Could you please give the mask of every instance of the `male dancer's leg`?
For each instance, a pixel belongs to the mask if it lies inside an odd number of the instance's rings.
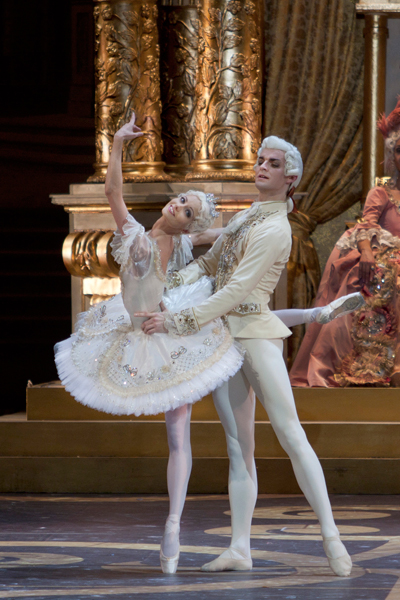
[[[289,456],[292,463],[296,478],[300,487],[317,516],[321,526],[321,530],[323,538],[335,538],[339,535],[333,517],[323,472],[318,459],[309,442],[299,421],[287,371],[282,355],[283,340],[245,339],[240,341],[246,349],[245,360],[242,368],[257,396],[263,404],[268,414],[272,426],[283,448]],[[347,554],[343,544],[338,540],[328,541],[329,547],[324,547],[328,555],[336,561]],[[348,569],[351,564],[349,556],[339,565],[330,564],[337,574],[349,574]]]
[[[232,519],[232,537],[230,547],[217,559],[203,566],[202,570],[243,570],[251,568],[250,539],[250,533],[251,521],[257,496],[257,481],[254,457],[254,426],[255,396],[243,372],[239,371],[234,377],[213,392],[214,402],[226,435],[228,455],[230,459],[229,468],[229,496]]]
[[[190,422],[192,405],[185,405],[173,410],[165,413],[169,450],[169,457],[167,471],[167,481],[170,504],[166,530],[162,542],[162,548],[163,554],[167,557],[171,557],[176,555],[179,549],[179,526],[187,491],[188,483],[192,466],[192,457],[190,439]]]

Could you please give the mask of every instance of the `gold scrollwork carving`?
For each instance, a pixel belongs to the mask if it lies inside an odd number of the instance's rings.
[[[162,133],[164,145],[164,159],[167,165],[166,170],[178,176],[184,176],[191,168],[191,163],[194,158],[194,149],[196,102],[195,88],[197,83],[199,21],[196,6],[182,6],[163,6],[161,10],[162,23],[160,35],[161,41],[161,58],[160,62],[161,80],[162,116]]]
[[[104,278],[117,277],[119,273],[119,267],[112,257],[110,243],[114,235],[112,231],[90,231],[88,232],[74,232],[69,234],[64,241],[62,253],[64,264],[71,275],[79,277],[100,277]]]
[[[96,138],[96,153],[95,174],[88,180],[94,182],[104,181],[115,132],[129,119],[134,111],[136,115],[136,122],[146,135],[124,143],[122,171],[125,181],[157,181],[171,179],[163,171],[162,153],[158,31],[157,26],[158,9],[155,0],[148,0],[144,3],[139,0],[95,0],[94,16],[95,20],[95,56],[96,92],[95,102]]]
[[[261,44],[262,4],[261,0],[204,0],[198,7],[200,20],[199,39],[199,75],[195,90],[197,102],[196,131],[194,142],[195,151],[194,172],[188,174],[187,179],[216,178],[224,178],[244,180],[254,180],[253,167],[261,137]]]

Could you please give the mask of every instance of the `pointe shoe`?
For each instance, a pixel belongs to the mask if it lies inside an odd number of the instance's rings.
[[[357,310],[366,304],[361,292],[357,292],[342,297],[335,300],[323,308],[316,317],[316,322],[320,324],[326,324],[338,317],[344,316]]]
[[[235,553],[243,556],[243,558],[225,557],[221,556],[208,563],[201,566],[201,571],[209,572],[232,571],[243,571],[252,569],[252,559],[245,557],[242,553],[237,550],[234,550]]]
[[[351,574],[352,566],[352,561],[345,547],[341,541],[339,536],[333,536],[331,537],[323,538],[323,547],[326,555],[328,559],[329,565],[332,570],[337,576],[342,577],[347,577]],[[344,553],[338,557],[333,558],[329,551],[329,544],[333,542],[340,543],[343,547]]]
[[[179,548],[178,551],[174,556],[170,557],[165,556],[161,545],[160,552],[160,561],[162,572],[168,574],[172,574],[176,573],[178,565],[180,552]],[[173,534],[179,535],[179,517],[175,517],[175,515],[168,517],[166,522],[164,535]]]
[[[180,551],[173,557],[166,557],[163,553],[161,548],[160,551],[160,561],[162,572],[166,574],[172,574],[176,573],[178,565],[179,559]]]

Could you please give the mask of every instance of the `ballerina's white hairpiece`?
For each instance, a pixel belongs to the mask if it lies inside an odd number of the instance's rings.
[[[219,199],[215,197],[214,194],[210,193],[206,193],[206,200],[209,205],[210,209],[210,213],[213,218],[215,218],[219,216],[219,212],[216,210],[217,206],[217,201]]]
[[[188,190],[185,195],[194,195],[198,197],[201,203],[201,207],[198,216],[194,219],[188,230],[192,233],[203,231],[211,227],[214,220],[219,214],[216,210],[216,202],[217,200],[212,193],[207,193],[196,190]]]

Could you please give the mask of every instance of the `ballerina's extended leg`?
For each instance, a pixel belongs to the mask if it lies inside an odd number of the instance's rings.
[[[316,307],[308,309],[285,309],[273,311],[287,327],[293,327],[300,324],[309,324],[315,322],[322,324],[326,324],[336,318],[344,316],[362,307],[366,303],[361,293],[357,292],[338,298],[326,306]]]

